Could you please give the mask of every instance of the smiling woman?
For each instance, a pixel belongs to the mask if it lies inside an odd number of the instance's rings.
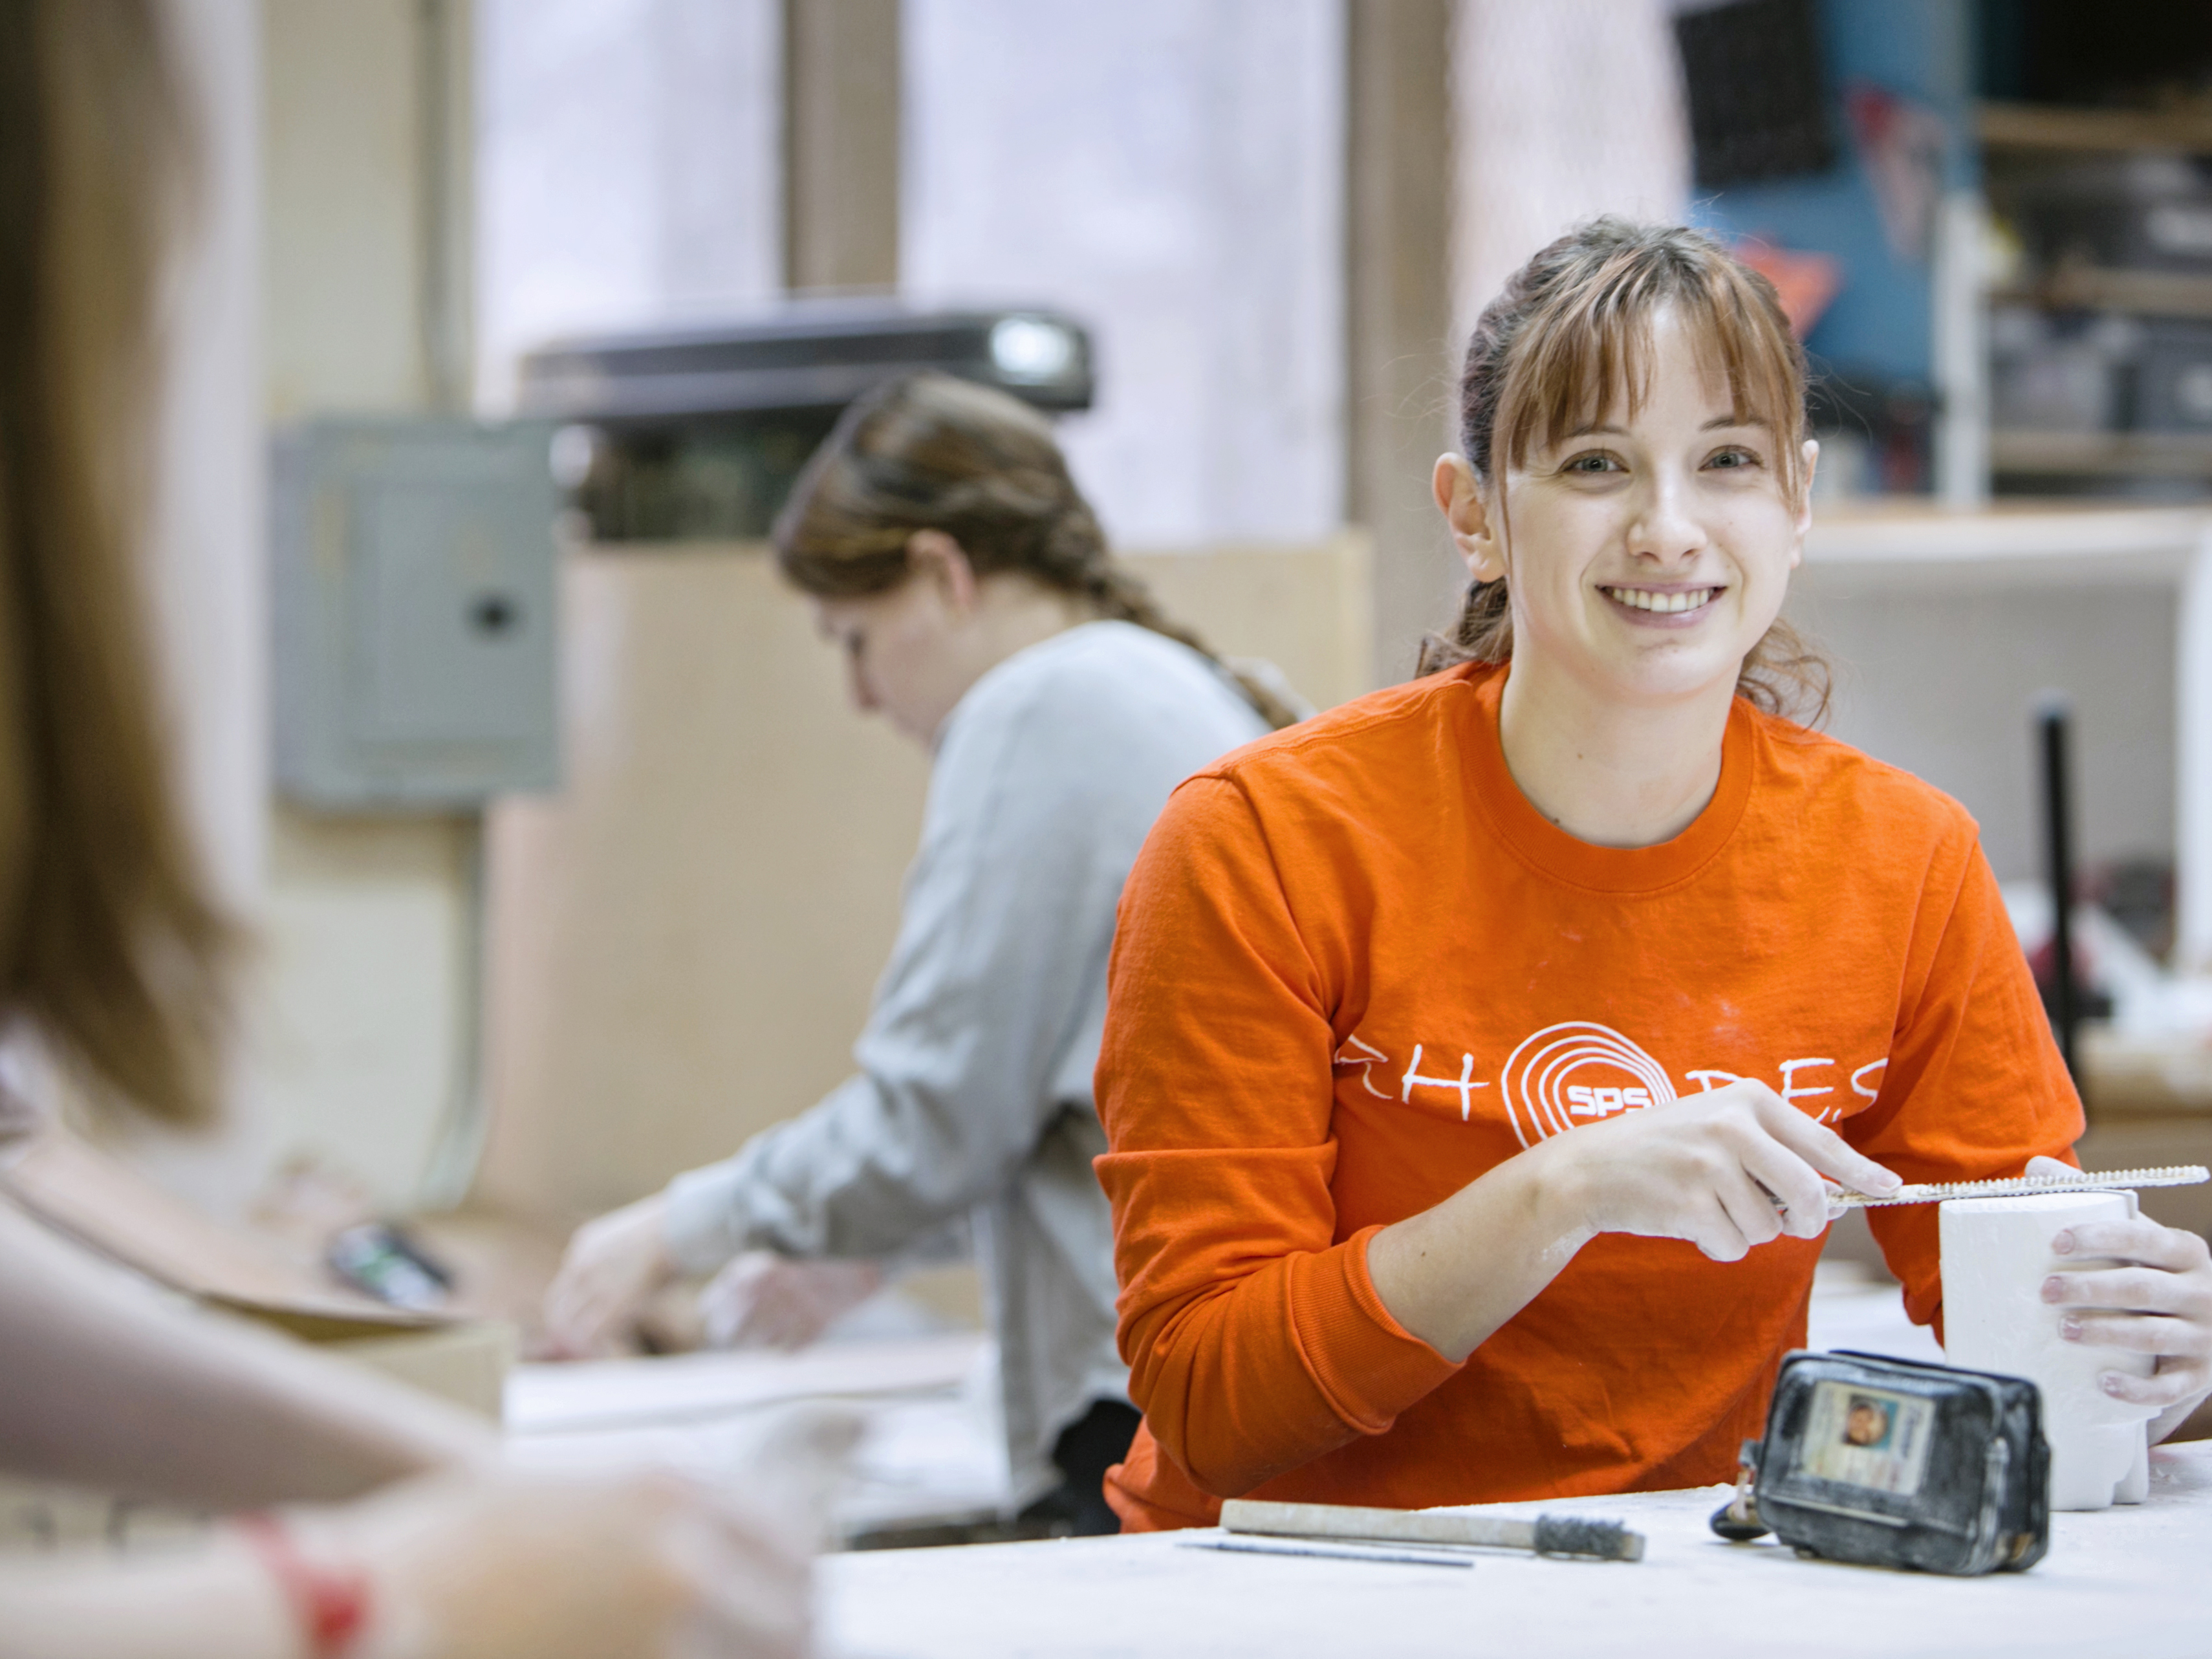
[[[1444,666],[1247,748],[1183,784],[1161,817],[1124,894],[1097,1091],[1111,1149],[1097,1167],[1114,1210],[1122,1346],[1145,1423],[1109,1488],[1126,1526],[1206,1524],[1227,1496],[1412,1507],[1686,1486],[1725,1480],[1762,1420],[1782,1353],[1804,1343],[1806,1300],[1833,1190],[2018,1174],[2032,1156],[2068,1154],[2082,1121],[1970,817],[1938,793],[1784,716],[1821,698],[1822,668],[1778,619],[1809,523],[1802,361],[1768,286],[1695,231],[1598,221],[1541,252],[1482,318],[1466,364],[1464,449],[1437,462],[1434,491],[1475,585]],[[2179,1425],[2212,1384],[2212,1265],[2195,1237],[2137,1222],[2094,1245],[2130,1267],[2063,1275],[2069,1339],[2159,1355],[2154,1376],[2106,1371],[2103,1386]],[[1872,1223],[1917,1321],[1939,1319],[1942,1295],[1933,1211],[1899,1206]]]

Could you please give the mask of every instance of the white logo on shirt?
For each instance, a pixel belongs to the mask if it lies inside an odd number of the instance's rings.
[[[1549,1026],[1523,1040],[1509,1058],[1502,1079],[1502,1092],[1516,1135],[1523,1147],[1575,1126],[1573,1119],[1601,1118],[1623,1110],[1644,1109],[1675,1101],[1677,1093],[1663,1068],[1638,1045],[1607,1026],[1590,1022],[1567,1022]],[[1576,1073],[1595,1067],[1629,1076],[1633,1083],[1571,1083]]]
[[[1510,1054],[1499,1082],[1499,1096],[1516,1138],[1523,1148],[1584,1122],[1667,1104],[1680,1097],[1664,1067],[1639,1045],[1610,1027],[1593,1022],[1571,1021],[1550,1025],[1524,1039]],[[1352,1034],[1332,1056],[1333,1066],[1357,1072],[1364,1091],[1377,1099],[1413,1103],[1415,1089],[1447,1090],[1456,1100],[1462,1122],[1471,1119],[1476,1092],[1492,1085],[1474,1077],[1474,1056],[1462,1052],[1457,1076],[1422,1073],[1426,1045],[1417,1043],[1401,1075],[1382,1074],[1398,1085],[1395,1093],[1376,1085],[1375,1067],[1395,1067],[1386,1051]],[[1800,1057],[1778,1062],[1778,1094],[1792,1103],[1839,1093],[1835,1084],[1800,1077],[1843,1064],[1832,1057]],[[1848,1073],[1850,1101],[1799,1108],[1825,1125],[1840,1121],[1857,1103],[1873,1103],[1881,1096],[1880,1075],[1889,1063],[1885,1056]],[[1703,1066],[1682,1074],[1707,1093],[1744,1079],[1735,1072]]]
[[[1370,1095],[1386,1100],[1391,1097],[1386,1091],[1375,1088],[1368,1070],[1378,1062],[1387,1062],[1387,1055],[1362,1041],[1356,1035],[1347,1038],[1333,1058],[1334,1066],[1348,1067],[1358,1071],[1363,1085]]]
[[[1470,1118],[1474,1090],[1490,1086],[1486,1081],[1472,1081],[1474,1061],[1472,1054],[1463,1054],[1461,1073],[1456,1079],[1419,1075],[1424,1045],[1416,1043],[1412,1059],[1401,1080],[1401,1102],[1411,1103],[1413,1089],[1417,1085],[1432,1086],[1455,1090],[1459,1097],[1462,1122]]]

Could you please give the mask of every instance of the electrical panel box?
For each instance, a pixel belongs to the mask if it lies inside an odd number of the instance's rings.
[[[346,418],[305,422],[276,437],[272,459],[271,552],[276,772],[281,791],[301,804],[331,810],[431,810],[472,807],[497,793],[550,789],[558,784],[556,519],[562,507],[549,462],[551,428],[534,422],[496,427],[454,418]]]

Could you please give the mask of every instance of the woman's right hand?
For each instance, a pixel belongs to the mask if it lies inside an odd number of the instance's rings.
[[[1855,1190],[1882,1194],[1899,1185],[1899,1178],[1757,1081],[1744,1079],[1711,1091],[1577,1127],[1504,1161],[1436,1206],[1382,1229],[1370,1239],[1365,1262],[1376,1293],[1402,1328],[1456,1363],[1464,1358],[1544,1290],[1589,1240],[1606,1231],[1686,1239],[1714,1261],[1732,1261],[1782,1235],[1816,1238],[1832,1218],[1826,1176]]]
[[[805,1552],[759,1519],[672,1473],[584,1477],[505,1472],[418,1480],[356,1505],[302,1518],[296,1531],[308,1559],[356,1567],[368,1575],[371,1613],[361,1659],[797,1659],[809,1646],[809,1583]]]
[[[1738,1261],[1753,1249],[1784,1236],[1816,1239],[1833,1218],[1825,1176],[1855,1191],[1877,1194],[1894,1189],[1900,1179],[1755,1079],[1740,1079],[1716,1090],[1585,1126],[1545,1143],[1550,1180],[1565,1213],[1589,1235],[1614,1232],[1687,1240],[1716,1261]]]
[[[572,1237],[560,1270],[546,1294],[544,1307],[548,1340],[556,1352],[570,1359],[599,1357],[627,1350],[623,1337],[649,1299],[677,1275],[664,1237],[665,1199],[657,1194],[586,1222]]]

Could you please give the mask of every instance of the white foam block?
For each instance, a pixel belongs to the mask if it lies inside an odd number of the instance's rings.
[[[2130,1404],[2104,1393],[2098,1376],[2113,1370],[2148,1376],[2155,1367],[2154,1357],[2064,1339],[2059,1328],[2064,1309],[2042,1300],[2042,1285],[2051,1273],[2093,1270],[2118,1265],[2107,1260],[2054,1255],[2051,1243],[2059,1231],[2078,1224],[2128,1220],[2137,1212],[2133,1193],[2103,1192],[1949,1200],[1940,1206],[1946,1357],[1956,1366],[2029,1378],[2038,1384],[2043,1398],[2044,1431],[2051,1449],[2051,1504],[2056,1510],[2090,1510],[2141,1499],[2148,1474],[2146,1424],[2157,1408]]]

